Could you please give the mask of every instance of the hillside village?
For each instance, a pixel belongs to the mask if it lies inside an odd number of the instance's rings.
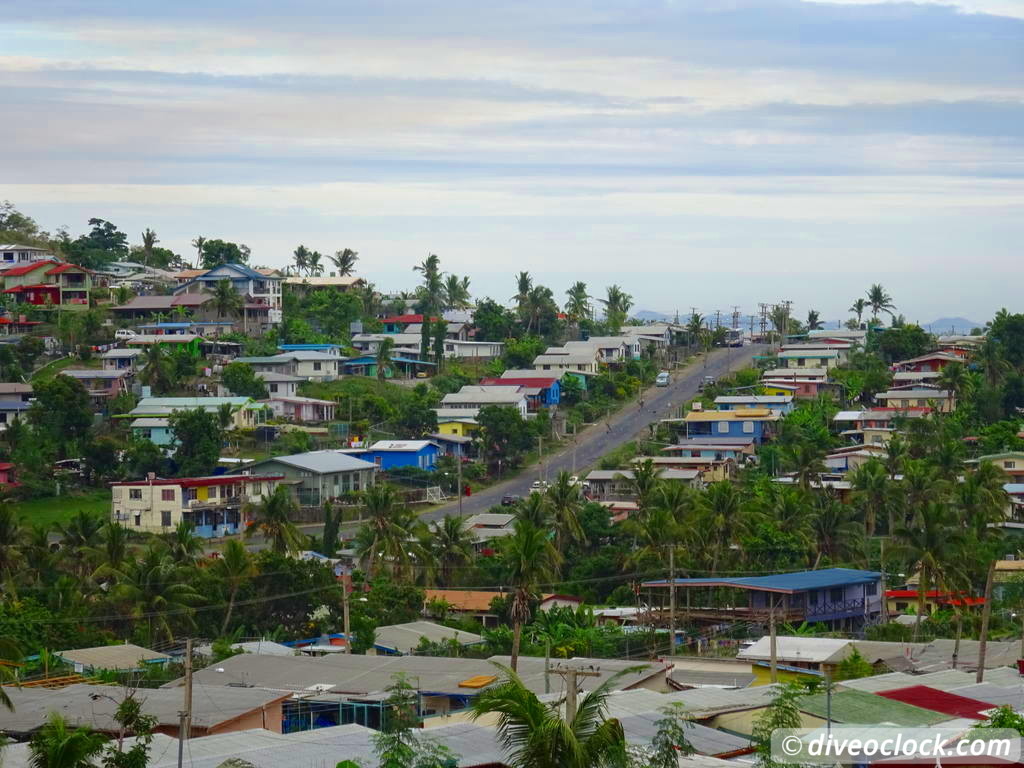
[[[562,302],[525,272],[515,276],[511,303],[472,294],[470,278],[447,273],[435,254],[416,267],[402,293],[376,289],[372,261],[347,248],[327,257],[299,245],[286,267],[255,267],[245,246],[197,237],[195,254],[171,254],[149,229],[140,247],[102,219],[76,240],[48,240],[27,216],[8,207],[0,252],[0,488],[0,669],[4,765],[27,765],[59,731],[99,760],[102,750],[137,750],[151,767],[176,764],[184,741],[192,765],[314,765],[380,758],[382,734],[404,733],[439,765],[510,766],[497,700],[514,695],[568,721],[587,702],[622,734],[620,747],[635,763],[713,768],[730,763],[768,764],[765,722],[828,728],[832,724],[973,727],[1024,709],[1021,531],[1024,521],[1024,316],[1003,310],[969,334],[934,335],[905,319],[881,284],[856,299],[842,328],[825,328],[812,307],[803,322],[787,301],[732,319],[697,313],[670,321],[637,321],[626,289],[612,284],[598,297],[579,281]]]

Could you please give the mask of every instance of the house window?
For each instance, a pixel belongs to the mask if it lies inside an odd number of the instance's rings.
[[[136,527],[141,526],[141,513],[139,512],[135,512],[134,517],[134,524]]]
[[[314,370],[318,372],[322,370],[322,366],[321,362],[314,362],[313,366]]]
[[[1009,460],[1004,462],[1004,467],[1008,469],[1012,469],[1015,468],[1015,461],[1009,461]]]
[[[872,582],[866,585],[866,595],[870,597],[877,595],[878,591],[878,583]]]
[[[161,510],[161,523],[162,527],[171,527],[171,512],[168,510]]]
[[[743,433],[748,434],[753,434],[754,430],[754,423],[751,421],[744,421],[742,427]]]
[[[841,602],[843,598],[843,592],[842,588],[834,588],[829,590],[829,598],[830,602],[835,603]]]
[[[278,391],[278,385],[275,383],[271,383],[269,386],[269,391],[272,393],[277,393]]]
[[[718,423],[718,433],[729,433],[729,426],[728,422],[723,421]]]
[[[161,489],[161,501],[174,501],[175,493],[173,489]]]
[[[142,490],[134,488],[129,490],[129,499],[138,500],[142,500]]]
[[[797,362],[797,366],[802,368],[805,364],[805,358],[798,358]]]

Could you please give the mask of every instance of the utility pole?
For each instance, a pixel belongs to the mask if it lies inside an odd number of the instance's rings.
[[[539,463],[538,480],[543,481],[544,479],[544,471],[543,448],[543,440],[542,436],[538,435],[538,453]]]
[[[976,683],[980,684],[984,681],[985,662],[987,639],[991,610],[991,603],[996,562],[994,559],[989,567],[986,581],[980,638],[978,653],[978,664],[976,674]]]
[[[562,676],[566,682],[566,722],[571,723],[575,718],[577,710],[578,677],[599,677],[600,673],[599,669],[581,669],[573,667],[555,668],[554,671]]]
[[[670,644],[670,655],[674,655],[676,644],[676,606],[675,583],[674,550],[674,545],[669,545],[669,577],[670,581],[669,586],[670,603],[669,616]],[[1022,638],[1022,646],[1024,646],[1024,638]]]
[[[775,684],[778,680],[777,665],[777,636],[775,614],[775,600],[774,595],[769,595],[770,605],[770,682]]]
[[[193,642],[191,637],[186,640],[185,671],[185,701],[184,705],[185,709],[185,726],[184,739],[189,739],[192,719],[192,660]]]
[[[351,654],[352,645],[350,633],[350,614],[349,591],[351,580],[351,575],[346,573],[343,578],[342,584],[343,588],[343,629],[346,641],[348,643],[349,653]]]
[[[544,688],[545,694],[550,694],[550,639],[546,639],[545,644],[544,680]]]
[[[457,483],[458,505],[458,512],[460,519],[463,515],[463,496],[462,473],[462,456],[457,454],[455,458],[457,462]]]

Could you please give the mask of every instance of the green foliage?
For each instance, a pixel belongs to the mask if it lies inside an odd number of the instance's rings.
[[[834,679],[838,681],[857,679],[874,675],[875,671],[869,661],[855,648],[850,655],[841,661],[837,667]]]
[[[776,729],[801,728],[802,721],[799,705],[800,700],[808,691],[797,683],[789,683],[782,686],[768,707],[755,719],[753,737],[758,765],[762,768],[775,768],[778,764],[771,759],[771,735]]]
[[[223,264],[234,263],[243,264],[247,263],[247,257],[243,251],[244,246],[218,239],[205,240],[202,246],[202,253],[201,268],[209,270]]]
[[[547,345],[542,338],[535,336],[526,336],[520,339],[511,338],[506,341],[502,361],[508,369],[532,368],[534,358],[543,353]]]
[[[483,341],[505,341],[518,335],[520,331],[515,313],[489,298],[485,298],[477,303],[473,318],[474,325],[477,330],[476,339]]]
[[[233,362],[224,367],[222,375],[222,382],[227,389],[235,395],[248,397],[258,400],[268,398],[268,392],[265,382],[256,376],[254,369],[248,363],[240,362]]]
[[[222,434],[217,415],[209,413],[202,409],[195,409],[173,412],[168,418],[169,428],[174,438],[176,447],[173,458],[178,467],[178,474],[183,477],[211,475],[221,454]]]
[[[77,458],[85,438],[93,422],[93,415],[89,394],[81,382],[70,377],[60,375],[34,384],[34,401],[28,412],[28,420],[36,429],[39,436],[54,446],[61,457]]]
[[[419,723],[418,710],[418,693],[403,675],[395,675],[392,684],[385,689],[390,694],[385,702],[386,714],[383,730],[373,736],[374,748],[381,768],[449,768],[458,764],[458,757],[447,748],[417,734]]]

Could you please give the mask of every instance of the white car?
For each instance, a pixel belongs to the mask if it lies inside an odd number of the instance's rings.
[[[573,475],[569,477],[569,484],[573,486],[579,485],[580,483],[578,476]]]
[[[548,488],[548,483],[544,481],[538,480],[532,483],[530,488],[531,492],[535,492],[542,493]]]
[[[138,334],[134,331],[130,329],[118,329],[114,335],[115,339],[120,340],[128,340],[136,337]]]

